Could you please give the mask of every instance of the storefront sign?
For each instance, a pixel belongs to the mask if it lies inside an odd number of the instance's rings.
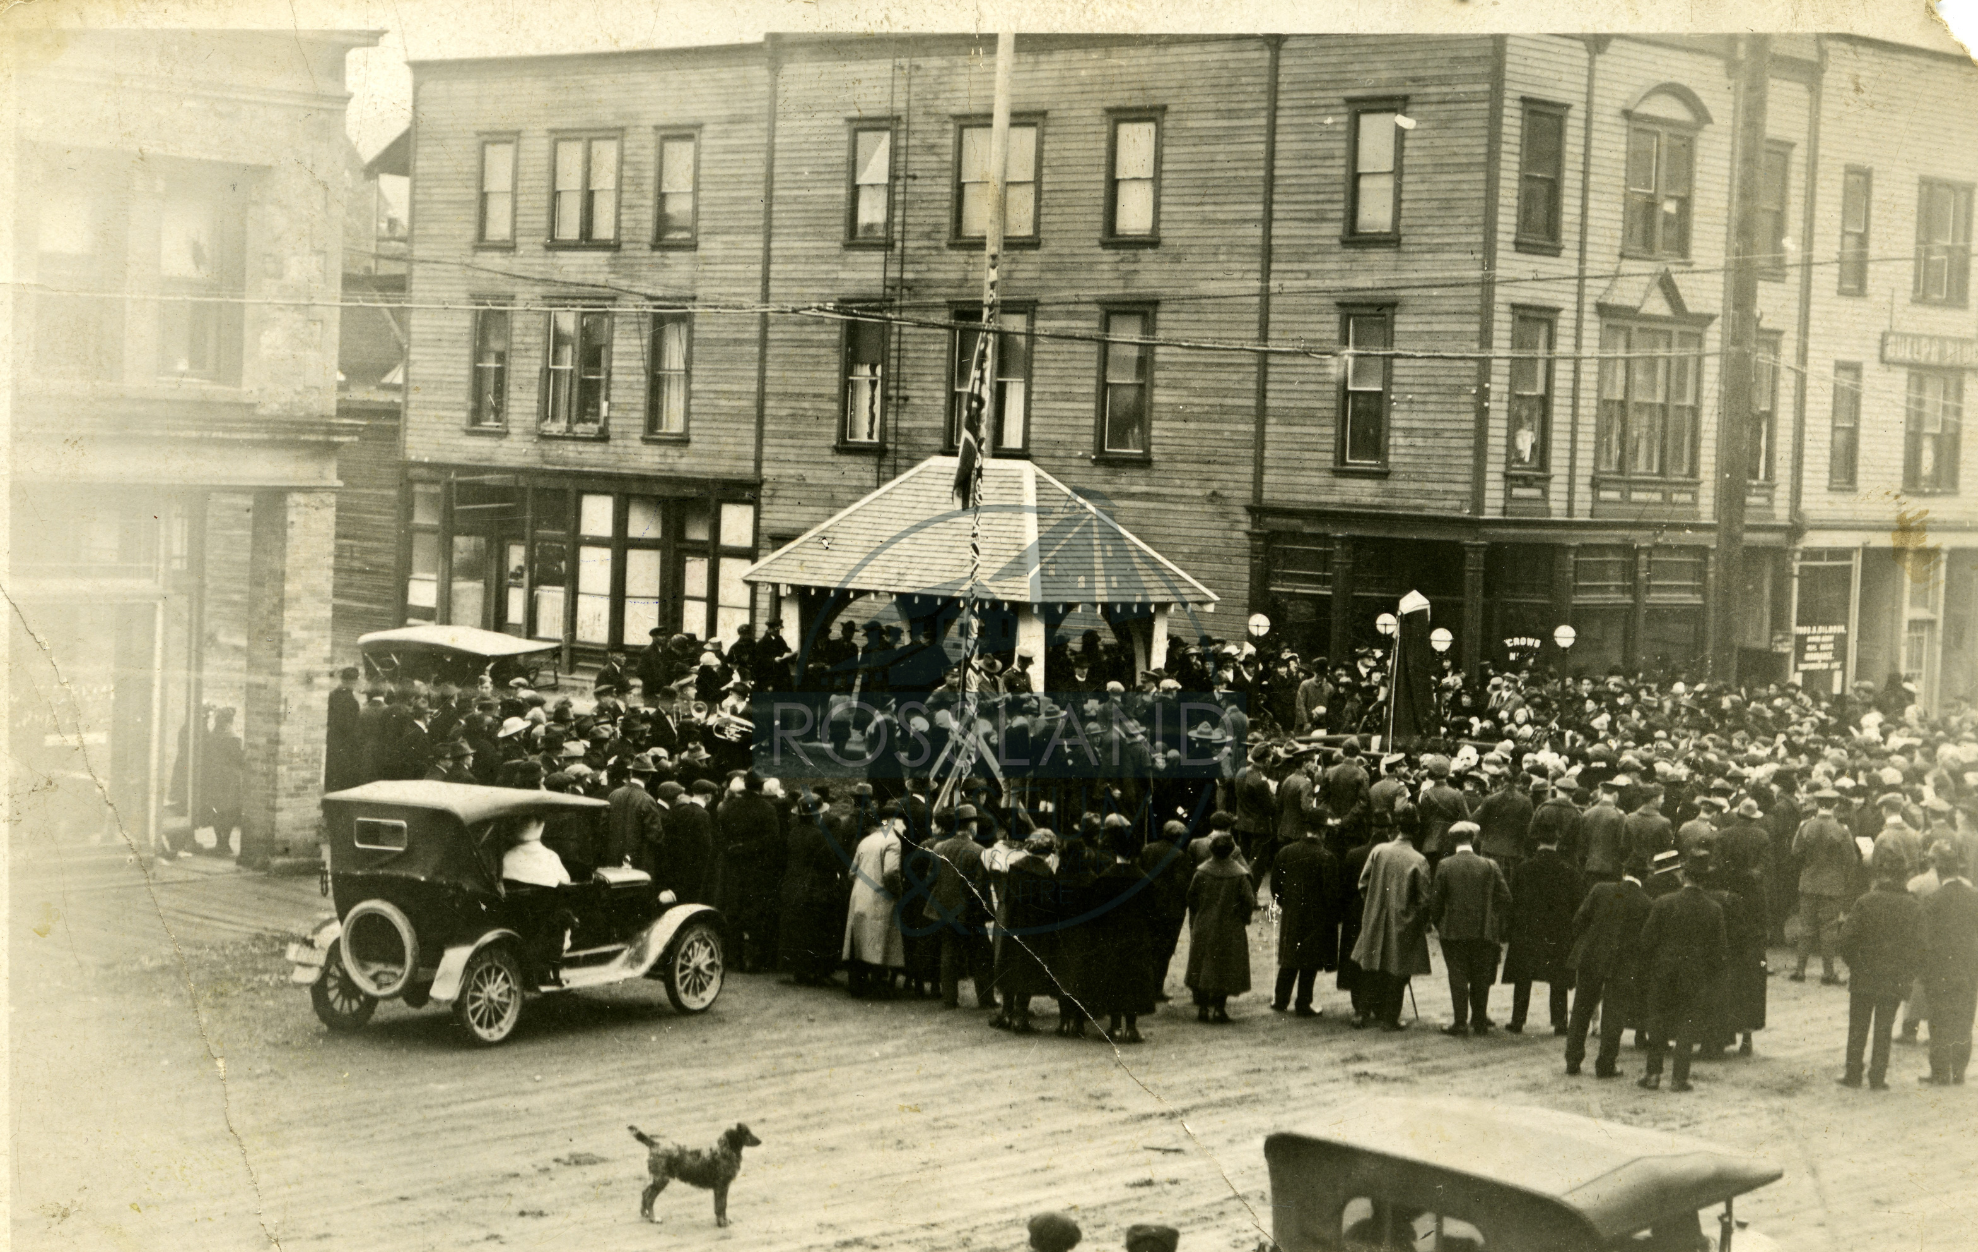
[[[1821,626],[1795,626],[1795,671],[1803,672],[1839,671],[1844,665],[1846,655],[1847,629],[1845,625]]]
[[[1883,364],[1947,368],[1978,369],[1978,340],[1902,332],[1890,330],[1883,333],[1881,354]]]

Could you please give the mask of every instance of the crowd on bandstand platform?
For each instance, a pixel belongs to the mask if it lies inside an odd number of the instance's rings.
[[[1626,1029],[1647,1052],[1642,1086],[1656,1087],[1673,1044],[1672,1090],[1688,1090],[1692,1051],[1749,1053],[1766,1022],[1768,958],[1797,918],[1795,981],[1819,955],[1822,983],[1847,986],[1852,1008],[1843,1084],[1885,1089],[1891,1041],[1929,1027],[1929,1083],[1963,1081],[1978,988],[1978,714],[1924,715],[1900,677],[1819,699],[1792,685],[1738,688],[1671,675],[1490,672],[1475,686],[1447,667],[1437,687],[1443,733],[1384,752],[1372,746],[1385,698],[1385,657],[1366,648],[1338,667],[1273,648],[1204,639],[1171,647],[1162,668],[1135,672],[1130,650],[1090,633],[1047,656],[1051,690],[1034,692],[1028,655],[983,658],[974,670],[972,736],[960,670],[939,642],[850,621],[799,661],[774,624],[729,646],[659,632],[635,661],[613,655],[585,707],[514,684],[505,690],[363,684],[355,668],[332,697],[328,786],[417,777],[597,795],[611,806],[600,828],[546,838],[573,874],[624,863],[652,872],[656,890],[722,908],[739,968],[828,986],[843,969],[853,996],[925,996],[957,1009],[964,983],[998,1029],[1034,1033],[1033,1003],[1054,1001],[1057,1033],[1130,1044],[1162,1000],[1182,928],[1190,930],[1184,977],[1200,1022],[1229,1023],[1228,1001],[1252,989],[1248,927],[1261,910],[1278,932],[1271,1008],[1309,1017],[1321,973],[1350,993],[1354,1027],[1399,1030],[1410,978],[1429,974],[1432,934],[1451,984],[1453,1037],[1488,1032],[1491,986],[1511,984],[1510,1032],[1527,1029],[1533,983],[1547,984],[1546,1019],[1578,1074],[1597,1011],[1596,1076],[1615,1076]],[[958,783],[942,786],[956,755],[973,758]]]

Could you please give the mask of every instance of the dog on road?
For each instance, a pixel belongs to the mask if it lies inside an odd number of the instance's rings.
[[[707,1149],[690,1149],[678,1144],[660,1142],[646,1135],[635,1126],[627,1126],[633,1137],[649,1149],[648,1165],[651,1181],[641,1195],[641,1217],[648,1221],[658,1221],[653,1215],[654,1202],[670,1181],[677,1180],[712,1192],[717,1227],[729,1225],[726,1213],[728,1190],[740,1171],[743,1148],[762,1144],[746,1124],[738,1124],[722,1133],[714,1146]]]

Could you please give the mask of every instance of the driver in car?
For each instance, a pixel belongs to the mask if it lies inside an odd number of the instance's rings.
[[[542,842],[546,821],[540,817],[527,819],[517,834],[517,841],[502,857],[501,876],[504,882],[539,888],[553,888],[573,883],[561,857]],[[559,907],[555,895],[544,894],[531,901],[524,897],[527,919],[523,928],[525,941],[532,949],[549,985],[561,985],[560,964],[577,919],[568,909]]]
[[[546,823],[543,818],[530,818],[517,835],[517,843],[504,854],[501,875],[504,880],[529,885],[552,887],[571,884],[572,880],[560,856],[542,842]]]

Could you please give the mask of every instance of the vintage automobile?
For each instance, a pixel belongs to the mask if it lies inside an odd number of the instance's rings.
[[[1734,1220],[1732,1200],[1782,1177],[1780,1168],[1700,1140],[1537,1108],[1453,1098],[1368,1098],[1325,1116],[1304,1130],[1275,1133],[1264,1140],[1273,1204],[1273,1241],[1282,1252],[1399,1250],[1417,1252],[1732,1252],[1734,1238],[1741,1252],[1773,1252],[1773,1241]],[[1715,1237],[1704,1234],[1702,1209],[1721,1204]]]
[[[560,678],[550,658],[560,645],[466,626],[450,625],[416,625],[368,633],[359,637],[358,646],[369,676],[391,681],[451,681],[464,687],[475,687],[485,672],[496,687],[505,687],[512,678],[522,677],[533,687],[556,687]]]
[[[335,910],[288,950],[293,982],[308,985],[316,1015],[333,1031],[355,1031],[368,1022],[380,1000],[399,998],[412,1007],[447,1005],[474,1041],[491,1045],[510,1037],[530,993],[566,992],[639,978],[659,979],[676,1011],[697,1015],[712,1006],[723,985],[723,920],[715,908],[658,897],[644,871],[582,864],[583,849],[598,848],[605,802],[557,793],[426,781],[379,781],[324,796],[325,887]],[[574,882],[556,886],[525,885],[502,879],[503,855],[536,823],[545,846],[560,853]]]

